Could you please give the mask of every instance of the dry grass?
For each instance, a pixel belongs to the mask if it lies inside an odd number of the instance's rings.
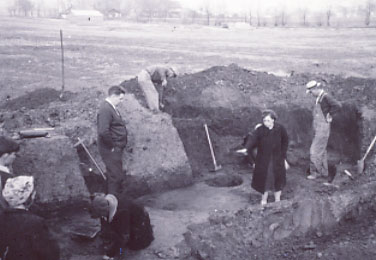
[[[135,76],[145,66],[157,63],[168,63],[179,68],[179,72],[196,72],[213,66],[234,63],[250,69],[273,72],[284,76],[292,71],[300,73],[321,73],[340,74],[345,76],[376,77],[376,47],[374,43],[376,38],[376,30],[370,29],[298,28],[233,28],[227,29],[186,25],[160,25],[130,24],[118,22],[106,22],[90,26],[74,24],[64,20],[7,18],[2,17],[0,21],[0,71],[2,95],[18,96],[26,91],[41,87],[51,87],[59,89],[61,85],[61,60],[59,30],[63,28],[65,53],[65,86],[68,90],[77,91],[87,88],[105,89],[109,86]]]

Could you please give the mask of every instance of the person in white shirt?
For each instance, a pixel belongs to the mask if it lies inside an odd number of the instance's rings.
[[[155,66],[150,66],[140,72],[137,77],[138,83],[144,94],[147,102],[148,108],[154,111],[158,111],[164,107],[163,101],[163,95],[164,89],[167,85],[167,79],[172,78],[177,76],[176,70],[169,66],[161,65],[153,65]]]

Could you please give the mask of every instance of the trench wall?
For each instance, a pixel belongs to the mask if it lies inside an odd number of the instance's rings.
[[[313,137],[312,122],[312,110],[315,101],[313,97],[305,93],[305,84],[310,79],[317,79],[323,82],[325,90],[331,94],[342,104],[342,108],[332,126],[331,134],[328,145],[330,160],[335,164],[342,162],[355,163],[365,150],[364,140],[369,139],[369,130],[365,130],[365,126],[370,121],[362,116],[364,107],[370,108],[375,106],[374,101],[369,98],[370,91],[375,95],[375,81],[362,79],[343,79],[337,76],[329,75],[295,75],[291,77],[279,77],[265,73],[246,70],[233,64],[222,67],[213,67],[205,71],[193,74],[180,76],[170,80],[164,94],[164,111],[170,114],[182,140],[194,173],[198,174],[202,168],[213,168],[208,142],[203,127],[204,122],[208,125],[216,156],[219,164],[236,164],[244,162],[244,158],[238,156],[234,153],[235,149],[240,147],[246,134],[253,129],[255,125],[261,122],[261,111],[267,108],[274,109],[279,116],[278,121],[286,127],[290,140],[288,158],[293,164],[308,165],[309,147]]]
[[[369,210],[375,210],[376,183],[374,179],[368,183],[359,186],[359,190],[355,193],[351,190],[335,192],[329,196],[321,197],[311,193],[307,197],[307,191],[304,191],[306,196],[290,200],[281,201],[278,205],[272,205],[263,209],[259,206],[251,206],[235,212],[227,211],[222,211],[212,212],[207,222],[190,226],[185,234],[185,241],[191,250],[191,254],[198,259],[214,259],[218,260],[233,259],[248,259],[252,252],[253,248],[261,246],[270,243],[274,240],[283,240],[295,235],[303,235],[309,232],[319,232],[324,233],[329,232],[335,226],[348,219],[359,219]]]
[[[241,164],[245,162],[244,158],[236,154],[235,150],[241,147],[245,135],[257,124],[261,122],[261,114],[262,108],[256,107],[246,107],[234,110],[222,107],[202,109],[189,107],[181,107],[172,113],[173,118],[173,122],[178,131],[194,173],[198,174],[202,168],[209,169],[213,167],[208,141],[203,127],[204,123],[208,124],[210,136],[218,163],[221,164]],[[330,160],[335,164],[341,162],[355,162],[359,157],[361,146],[362,119],[357,107],[351,103],[344,103],[339,120],[333,123],[328,146],[331,151],[330,156]],[[282,106],[273,106],[269,107],[278,112],[279,117],[278,121],[286,127],[289,138],[289,147],[288,158],[291,163],[297,165],[306,165],[309,157],[309,147],[313,137],[312,124],[312,114],[310,109],[296,105],[286,105]]]

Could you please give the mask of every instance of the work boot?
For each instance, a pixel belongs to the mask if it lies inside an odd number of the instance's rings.
[[[309,175],[308,174],[307,179],[312,180],[316,179],[317,177],[314,175]]]

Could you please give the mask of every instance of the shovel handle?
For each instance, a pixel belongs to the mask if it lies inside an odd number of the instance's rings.
[[[362,157],[362,161],[364,161],[368,155],[374,145],[376,141],[376,136],[375,136],[367,150],[363,158]]]
[[[207,124],[204,124],[204,126],[207,138],[208,141],[211,154],[211,155],[215,169],[218,168],[217,163],[216,161],[214,152],[212,144],[209,133]]]
[[[99,171],[102,176],[105,181],[106,179],[106,177],[104,173],[96,161],[87,148],[80,138],[78,138],[78,144],[81,144],[83,148],[92,161]]]

